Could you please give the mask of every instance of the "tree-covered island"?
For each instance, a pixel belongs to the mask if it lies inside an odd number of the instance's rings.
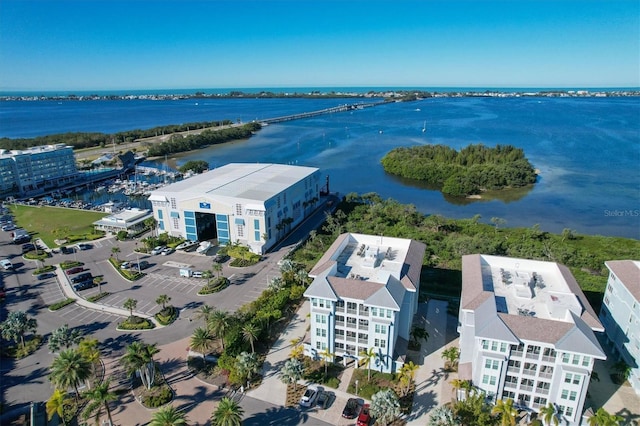
[[[454,196],[467,196],[478,194],[482,191],[521,187],[532,184],[536,182],[536,171],[525,156],[523,150],[509,145],[497,145],[493,148],[478,144],[472,144],[458,151],[445,145],[428,145],[396,148],[387,153],[381,160],[383,167],[386,172],[406,178],[420,180],[435,185],[440,186],[443,193]]]

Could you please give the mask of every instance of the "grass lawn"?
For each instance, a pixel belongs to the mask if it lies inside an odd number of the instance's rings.
[[[67,235],[85,235],[93,234],[94,230],[93,223],[103,217],[108,216],[108,213],[96,212],[56,207],[40,206],[10,205],[9,208],[14,217],[15,223],[20,227],[25,229],[34,237],[40,238],[50,247],[58,247],[54,240],[59,237],[54,235],[54,230],[67,229]]]

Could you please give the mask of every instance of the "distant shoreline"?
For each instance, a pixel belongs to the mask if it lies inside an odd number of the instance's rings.
[[[83,92],[86,94],[47,94],[35,92],[10,92],[0,93],[0,101],[93,101],[116,100],[169,100],[198,99],[237,99],[248,98],[252,99],[297,98],[317,99],[322,98],[383,98],[390,101],[408,101],[436,97],[589,97],[640,97],[640,88],[554,89],[485,89],[443,88],[439,90],[435,88],[429,90],[417,89],[385,89],[375,88],[368,90],[362,88],[339,90],[340,89],[323,90],[303,89],[291,91],[278,91],[262,90],[250,91],[230,90],[225,92],[216,90],[210,92],[200,91],[189,93],[158,93],[151,90],[147,91],[135,91],[116,93],[110,93]]]

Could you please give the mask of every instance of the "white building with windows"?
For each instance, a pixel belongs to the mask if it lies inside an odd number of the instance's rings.
[[[375,355],[371,361],[371,368],[385,372],[395,372],[404,364],[413,318],[417,310],[421,269],[426,246],[422,243],[413,240],[360,234],[346,233],[339,236],[309,273],[313,280],[304,295],[310,300],[311,338],[305,345],[305,354],[317,359],[326,350],[345,363],[353,359],[359,360],[363,358],[362,353],[374,349]]]
[[[595,360],[603,360],[607,358],[593,331],[604,331],[597,316],[568,268],[557,263],[477,254],[462,257],[462,289],[458,328],[460,342],[459,378],[471,381],[475,388],[482,391],[493,400],[511,398],[519,408],[536,411],[550,403],[556,407],[558,417],[564,424],[577,425],[581,422],[584,404]]]
[[[632,369],[628,379],[637,394],[640,395],[640,336],[640,261],[628,260],[606,261],[605,264],[609,270],[609,276],[600,313],[600,318],[605,328],[605,333],[614,353]]]
[[[73,182],[77,179],[78,173],[72,147],[62,144],[46,145],[33,147],[22,150],[0,150],[0,193],[10,193],[16,195],[23,195],[33,192],[39,192]]]
[[[311,212],[319,201],[320,187],[320,173],[318,168],[273,164],[253,164],[231,163],[202,174],[197,175],[154,191],[149,196],[159,231],[197,241],[212,241],[222,244],[238,242],[249,247],[252,252],[262,254],[294,228]]]

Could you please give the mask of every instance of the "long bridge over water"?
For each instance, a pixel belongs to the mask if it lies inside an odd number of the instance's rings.
[[[270,124],[306,118],[333,113],[350,111],[373,107],[386,102],[382,101],[379,101],[377,102],[346,104],[315,111],[300,113],[284,116],[259,120],[258,122],[262,124]]]

